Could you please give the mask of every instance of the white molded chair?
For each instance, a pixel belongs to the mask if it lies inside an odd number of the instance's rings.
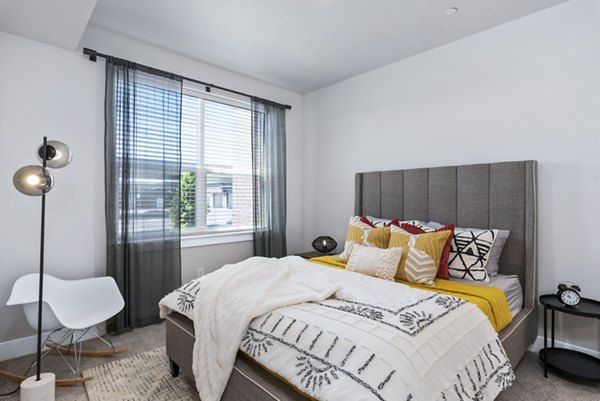
[[[44,277],[42,327],[43,332],[51,332],[46,339],[45,344],[50,341],[58,345],[64,345],[65,341],[69,340],[69,351],[72,347],[75,354],[75,369],[65,360],[73,372],[78,375],[82,372],[80,362],[83,337],[90,331],[115,350],[105,330],[106,340],[91,329],[111,318],[123,309],[124,301],[113,277],[101,277],[77,280],[64,280],[45,274]],[[14,284],[7,305],[22,305],[29,325],[36,330],[38,326],[37,321],[39,289],[39,274],[29,274],[19,278]],[[50,337],[61,330],[60,340],[56,341]]]

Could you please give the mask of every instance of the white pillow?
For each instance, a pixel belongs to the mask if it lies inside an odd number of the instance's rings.
[[[367,215],[366,217],[374,226],[378,227],[382,227],[389,226],[392,221],[394,220]],[[404,224],[404,223],[419,227],[425,230],[427,227],[423,221],[417,220],[412,220],[400,221],[396,219],[400,224]]]
[[[390,219],[380,218],[367,215],[366,217],[374,226],[379,227],[384,227],[390,224],[392,220]]]
[[[402,255],[402,248],[393,248],[383,249],[375,247],[370,247],[358,245],[353,248],[349,261],[346,263],[346,270],[352,271],[375,277],[393,281]]]

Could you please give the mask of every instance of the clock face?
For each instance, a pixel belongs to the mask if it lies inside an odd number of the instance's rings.
[[[580,295],[576,292],[572,290],[567,289],[561,293],[560,297],[562,301],[565,305],[573,306],[578,304],[580,301]]]

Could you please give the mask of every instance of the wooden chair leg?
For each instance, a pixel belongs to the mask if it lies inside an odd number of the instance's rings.
[[[62,379],[57,378],[55,381],[55,385],[59,387],[70,386],[84,383],[94,378],[90,376],[85,376],[83,377],[76,377],[72,378]],[[0,370],[0,376],[17,383],[20,383],[27,378],[24,376]]]
[[[113,356],[117,354],[128,352],[128,348],[118,348],[114,349],[102,350],[93,351],[89,350],[89,351],[84,350],[80,351],[80,356],[99,357],[109,357]],[[57,350],[62,353],[67,354],[75,354],[74,348],[70,347],[66,347],[52,342],[47,342],[46,347]]]
[[[172,359],[169,359],[170,368],[171,376],[173,377],[177,377],[179,374],[180,369],[179,365],[175,363]]]

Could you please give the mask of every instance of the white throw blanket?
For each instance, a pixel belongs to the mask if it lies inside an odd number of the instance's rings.
[[[317,271],[313,271],[308,274],[305,266],[291,263],[295,258],[272,259],[253,257],[237,264],[226,266],[197,280],[199,290],[196,295],[193,316],[196,339],[194,347],[193,369],[200,396],[203,401],[217,401],[221,398],[232,371],[240,342],[252,319],[279,307],[311,301],[323,300],[330,297],[339,287]],[[171,310],[162,299],[160,303],[161,315],[163,319]]]
[[[336,400],[357,399],[403,400],[461,400],[466,399],[493,400],[501,390],[510,386],[514,377],[510,364],[495,333],[485,315],[474,305],[454,297],[415,289],[401,284],[314,264],[297,257],[278,259],[252,258],[235,265],[229,265],[197,280],[193,280],[160,301],[162,318],[173,309],[193,319],[196,333],[193,371],[202,401],[216,401],[220,399],[231,373],[238,348],[300,389],[315,398]]]

